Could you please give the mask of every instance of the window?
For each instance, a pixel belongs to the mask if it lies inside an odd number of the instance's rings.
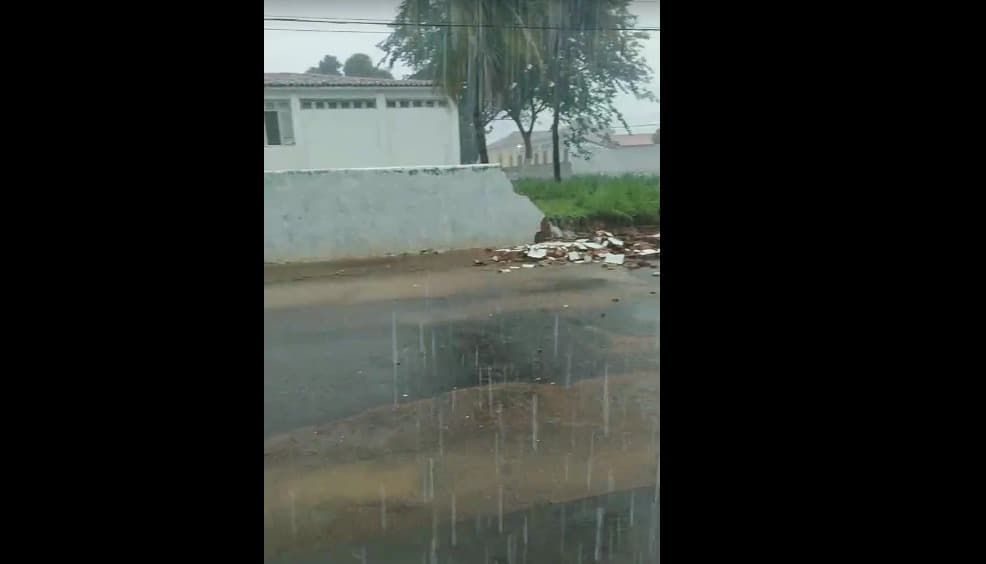
[[[358,109],[359,109],[362,107],[363,101],[361,100],[357,100],[353,101],[353,108]]]
[[[388,108],[393,108],[397,107],[404,108],[423,108],[448,107],[448,102],[444,99],[387,99],[386,102]],[[374,107],[371,101],[366,101],[370,104],[366,107]]]
[[[326,103],[329,109],[336,109],[338,104],[334,101],[330,101]]]
[[[294,145],[292,116],[290,110],[290,103],[286,100],[265,100],[265,144],[270,146],[281,145]]]
[[[350,107],[350,102],[348,101],[343,101],[341,102],[340,103],[340,108],[347,109]]]
[[[320,100],[315,102],[315,107],[318,109],[323,109],[326,107],[325,106],[323,101]]]
[[[304,109],[311,109],[312,107],[312,102],[309,100],[302,100],[301,103],[301,108]]]
[[[269,145],[281,145],[281,140],[278,119],[276,111],[265,111],[265,123],[266,143]]]
[[[540,152],[535,152],[533,156],[533,164],[535,165],[539,164],[539,160]]]
[[[375,108],[376,106],[376,100],[370,99],[372,100],[366,100],[365,103],[365,107],[368,108]]]

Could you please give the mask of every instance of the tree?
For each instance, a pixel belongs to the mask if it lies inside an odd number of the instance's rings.
[[[640,54],[640,39],[646,39],[648,34],[632,30],[637,18],[628,12],[629,0],[541,0],[547,4],[544,27],[548,29],[543,50],[550,54],[551,64],[547,65],[549,94],[553,113],[552,131],[555,181],[560,181],[559,147],[559,124],[567,126],[565,145],[579,156],[589,156],[582,143],[591,136],[606,140],[611,123],[615,118],[629,132],[625,119],[612,102],[618,92],[632,93],[638,98],[655,100],[654,95],[640,85],[651,80],[651,71]]]
[[[652,135],[652,139],[655,144],[660,144],[660,129],[658,128]]]
[[[643,99],[654,97],[639,85],[650,80],[650,70],[639,53],[645,34],[631,30],[637,19],[628,12],[629,0],[403,0],[398,8],[395,32],[379,45],[387,54],[391,67],[398,59],[417,71],[428,69],[439,89],[470,108],[480,161],[487,162],[483,129],[496,115],[505,114],[515,122],[525,142],[525,157],[531,157],[530,136],[540,113],[551,107],[556,179],[560,179],[559,151],[560,131],[567,127],[564,143],[578,155],[588,155],[581,144],[590,136],[606,137],[612,120],[627,124],[612,102],[618,92],[631,92]]]
[[[311,67],[305,72],[311,74],[336,75],[340,75],[339,69],[341,65],[336,57],[331,55],[326,55],[319,63],[317,67]]]
[[[457,101],[462,109],[466,109],[472,119],[472,127],[480,162],[488,163],[485,135],[486,126],[501,111],[506,79],[502,57],[504,41],[501,30],[509,13],[502,8],[507,4],[500,2],[469,0],[402,0],[394,23],[395,31],[377,46],[385,51],[391,67],[398,59],[417,71],[426,69],[439,90]]]
[[[374,65],[368,55],[361,53],[355,53],[344,62],[343,71],[346,76],[355,77],[383,78],[392,79],[392,74],[386,70],[378,68]]]
[[[502,9],[506,14],[504,27],[497,36],[503,41],[499,47],[502,51],[502,65],[505,76],[506,90],[502,98],[502,110],[516,125],[523,141],[525,161],[529,162],[532,156],[531,135],[539,115],[551,105],[542,94],[546,91],[546,61],[542,52],[544,31],[539,25],[542,19],[543,1],[518,2],[514,7],[506,3]]]

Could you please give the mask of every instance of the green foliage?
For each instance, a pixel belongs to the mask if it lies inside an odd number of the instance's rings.
[[[613,121],[628,125],[613,103],[618,92],[631,93],[642,99],[654,99],[644,86],[652,75],[643,58],[641,40],[649,37],[644,33],[632,30],[637,18],[628,12],[629,0],[403,0],[398,7],[394,32],[379,44],[391,66],[399,60],[414,70],[417,76],[430,76],[443,92],[478,109],[472,122],[477,130],[499,115],[507,115],[526,136],[532,129],[540,113],[552,109],[566,132],[564,143],[577,155],[584,155],[583,142],[591,136],[606,135]]]
[[[343,71],[346,76],[355,77],[383,78],[392,79],[393,77],[391,73],[384,69],[376,68],[368,55],[361,53],[355,53],[344,62]]]
[[[652,135],[652,139],[655,144],[660,144],[660,129],[657,129]]]
[[[618,177],[599,175],[574,176],[559,182],[542,179],[521,179],[515,182],[516,191],[529,197],[549,219],[565,223],[598,220],[617,225],[642,224],[660,224],[660,180],[658,176],[626,174]]]
[[[305,72],[311,74],[336,75],[341,75],[339,70],[341,65],[336,57],[331,55],[326,55],[319,63],[317,67],[311,67]]]

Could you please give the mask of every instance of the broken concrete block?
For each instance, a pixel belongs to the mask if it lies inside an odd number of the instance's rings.
[[[609,244],[618,247],[622,247],[625,243],[621,240],[617,239],[613,237],[610,237],[606,240],[608,240]]]
[[[534,268],[537,266],[534,264],[527,263],[522,265],[523,268]]]
[[[542,248],[532,248],[526,252],[528,257],[537,259],[546,257],[547,253],[547,250]]]
[[[568,253],[568,259],[571,261],[577,261],[581,259],[581,254],[577,252],[573,251]]]
[[[604,263],[609,264],[621,265],[624,263],[625,255],[621,254],[609,254],[605,256]]]

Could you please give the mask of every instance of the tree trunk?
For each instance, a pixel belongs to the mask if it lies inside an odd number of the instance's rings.
[[[485,137],[485,125],[483,122],[481,113],[477,106],[473,113],[473,125],[476,141],[476,146],[480,162],[485,164],[489,163],[489,159]]]
[[[470,97],[462,97],[458,104],[459,116],[460,158],[460,164],[473,164],[477,162],[478,158],[478,154],[476,146],[476,137],[473,133],[472,116],[472,109],[467,101]]]
[[[526,131],[521,130],[521,134],[523,139],[524,145],[524,160],[525,164],[530,163],[532,158],[531,133],[530,131]]]
[[[561,33],[560,31],[555,34],[553,66],[555,70],[554,74],[556,83],[553,89],[552,103],[553,119],[551,128],[552,134],[553,174],[555,182],[561,182],[561,172],[559,158],[559,134],[558,130],[560,109],[560,100],[559,91],[563,83],[560,74],[560,66],[558,62],[559,45],[561,38]]]
[[[555,182],[561,182],[561,172],[559,154],[559,135],[558,131],[559,117],[559,112],[557,106],[555,106],[553,114],[553,121],[551,129],[552,133],[553,172]]]
[[[489,160],[485,136],[485,124],[482,119],[480,91],[477,80],[477,85],[474,89],[475,93],[475,104],[473,108],[473,124],[475,132],[476,142],[476,146],[480,159],[480,163],[488,164]]]

